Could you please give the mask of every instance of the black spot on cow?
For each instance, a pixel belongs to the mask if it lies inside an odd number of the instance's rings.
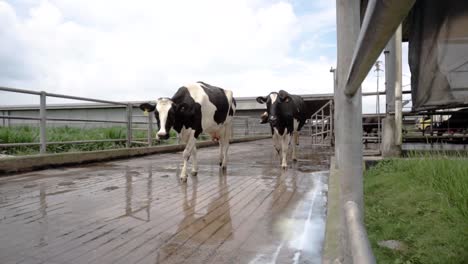
[[[194,100],[190,95],[189,90],[185,87],[180,87],[176,93],[171,99],[175,106],[175,121],[173,127],[179,134],[183,127],[188,128],[192,128],[195,132],[196,139],[202,132],[202,128],[201,119],[202,121],[201,105]]]
[[[210,85],[206,83],[202,82],[198,82],[208,96],[210,101],[211,102],[216,106],[217,110],[216,110],[214,115],[214,119],[217,124],[222,124],[226,120],[229,108],[229,103],[225,93],[224,90],[218,87]]]

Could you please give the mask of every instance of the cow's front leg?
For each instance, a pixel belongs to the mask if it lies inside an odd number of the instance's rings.
[[[183,154],[183,166],[181,171],[180,178],[182,182],[186,182],[187,180],[187,175],[186,171],[188,162],[192,153],[194,146],[195,148],[196,139],[194,136],[194,131],[192,130],[189,137],[185,148]]]
[[[282,163],[281,167],[284,169],[288,168],[287,167],[287,158],[288,146],[290,142],[291,135],[285,131],[285,132],[282,138]]]
[[[281,136],[280,136],[278,131],[275,128],[273,135],[273,144],[275,149],[278,154],[279,155],[280,155],[281,145]]]
[[[191,173],[194,177],[195,176],[198,174],[198,167],[197,154],[197,150],[196,146],[194,146],[192,152],[192,169]]]

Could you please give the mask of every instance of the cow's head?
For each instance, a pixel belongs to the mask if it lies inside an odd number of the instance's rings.
[[[270,93],[268,96],[262,97],[257,97],[256,99],[258,103],[262,104],[266,103],[267,109],[266,113],[268,117],[265,117],[265,112],[261,117],[262,123],[267,119],[272,125],[276,125],[278,121],[282,116],[284,114],[281,110],[283,104],[288,104],[291,99],[289,93],[281,89],[278,93],[274,92]]]
[[[156,104],[144,103],[139,106],[141,110],[149,112],[154,112],[158,127],[158,131],[157,136],[163,139],[169,139],[169,133],[175,122],[175,118],[176,106],[171,99],[167,98],[159,98],[156,102]]]

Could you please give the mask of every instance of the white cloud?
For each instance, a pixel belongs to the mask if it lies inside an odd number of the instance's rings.
[[[284,1],[243,0],[163,1],[97,1],[45,0],[37,3],[27,1],[19,5],[12,5],[0,0],[0,33],[4,41],[0,45],[0,57],[9,70],[0,70],[0,85],[114,100],[142,100],[172,95],[178,87],[189,82],[201,80],[234,90],[236,96],[253,96],[266,93],[272,90],[284,89],[294,93],[332,92],[331,74],[327,72],[336,59],[323,56],[315,61],[291,56],[294,42],[320,28],[320,23],[328,27],[334,23],[334,14],[329,13],[330,7],[323,3],[327,14],[319,12],[308,15],[297,15],[291,3]],[[3,96],[0,100],[0,104],[10,100]],[[317,24],[312,23],[315,16]]]

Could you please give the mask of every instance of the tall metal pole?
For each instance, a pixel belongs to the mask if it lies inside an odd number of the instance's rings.
[[[350,90],[352,83],[348,83],[348,73],[350,68],[354,50],[360,30],[360,0],[336,0],[337,18],[337,88],[335,93],[336,129],[337,157],[340,175],[341,224],[342,222],[341,236],[346,239],[340,239],[342,246],[342,254],[344,263],[376,263],[366,236],[360,236],[362,243],[356,244],[364,250],[354,251],[356,245],[351,243],[353,240],[348,231],[354,231],[353,226],[347,226],[346,215],[347,209],[345,205],[352,202],[355,213],[353,217],[357,219],[363,219],[364,206],[363,191],[363,174],[362,117],[362,95],[360,86],[355,93],[346,93],[346,90]],[[362,225],[362,220],[357,222]],[[356,233],[351,232],[351,236]]]
[[[126,111],[127,119],[127,134],[126,143],[126,147],[129,148],[131,147],[132,135],[132,119],[133,115],[132,112],[133,108],[132,104],[128,104],[127,107]]]
[[[401,153],[401,141],[398,141],[401,133],[401,106],[397,111],[395,102],[397,92],[401,96],[401,78],[402,80],[401,71],[401,26],[400,26],[388,43],[385,52],[385,68],[386,102],[386,113],[384,121],[383,119],[382,138],[382,143],[381,147],[382,155],[387,157],[394,156],[399,156]],[[396,117],[398,111],[399,121],[398,123]],[[400,124],[398,127],[397,123]]]
[[[337,117],[336,124],[337,143],[338,151],[337,156],[340,170],[346,172],[341,180],[342,186],[342,193],[344,201],[355,201],[361,210],[363,209],[362,162],[362,103],[361,88],[351,98],[345,95],[347,76],[360,28],[360,0],[337,0],[337,39],[338,45],[337,49],[338,53],[337,67],[337,87],[335,95],[335,109]]]
[[[395,130],[396,128],[395,138],[396,144],[401,152],[402,140],[402,25],[400,24],[395,33],[394,39],[395,43],[396,70],[395,89],[395,124],[396,122]]]
[[[39,112],[40,118],[40,154],[44,154],[46,153],[47,145],[46,124],[47,113],[46,112],[46,92],[42,91],[40,93],[40,114]]]
[[[377,80],[376,89],[377,93],[376,98],[376,108],[378,127],[377,136],[378,140],[378,144],[380,144],[381,140],[381,128],[380,109],[380,101],[379,88],[380,70],[381,72],[380,65],[381,61],[376,61],[375,65],[376,67],[376,74]]]
[[[153,119],[151,114],[148,114],[148,123],[147,140],[148,146],[152,146],[152,143],[153,139],[152,141],[153,125]]]

